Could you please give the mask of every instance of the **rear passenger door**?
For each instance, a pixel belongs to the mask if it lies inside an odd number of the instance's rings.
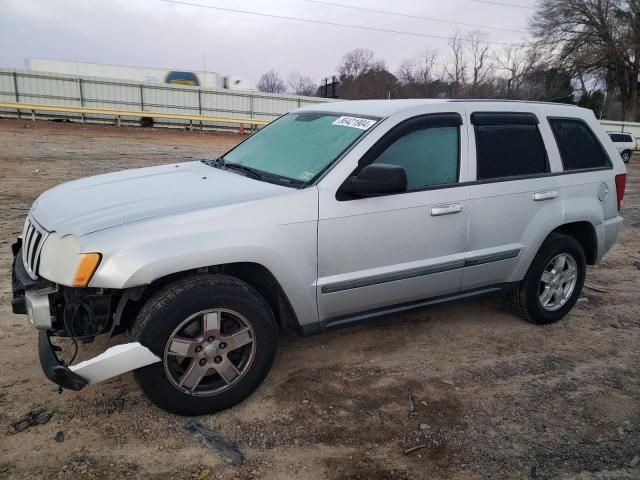
[[[558,159],[548,156],[549,146],[553,140],[548,125],[540,120],[534,109],[506,112],[497,110],[470,110],[470,176],[475,179],[471,187],[471,215],[468,248],[462,282],[462,290],[467,290],[521,280],[538,246],[540,232],[549,232],[557,225],[563,214],[560,192],[560,183]]]

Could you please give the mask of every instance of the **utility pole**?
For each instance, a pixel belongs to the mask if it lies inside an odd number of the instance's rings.
[[[337,89],[338,81],[335,76],[332,76],[330,80],[327,76],[322,80],[321,87],[322,96],[325,98],[338,98],[337,93]]]

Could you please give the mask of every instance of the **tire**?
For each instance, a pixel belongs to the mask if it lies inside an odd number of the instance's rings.
[[[632,153],[631,151],[626,150],[621,153],[621,157],[622,157],[624,163],[628,163],[630,160]]]
[[[584,250],[578,241],[570,236],[553,232],[543,243],[523,280],[511,294],[512,305],[516,313],[529,322],[540,325],[556,322],[565,316],[573,307],[578,299],[585,281],[586,271],[586,259]],[[575,282],[570,294],[564,302],[554,300],[564,296],[564,289],[562,295],[553,295],[546,309],[542,304],[543,296],[547,291],[548,284],[543,284],[543,273],[547,272],[544,278],[555,280],[554,276],[548,269],[553,259],[554,263],[560,256],[564,256],[567,269],[566,278],[570,277],[571,258],[575,261]],[[570,293],[568,287],[566,293]],[[552,303],[556,303],[555,307]]]
[[[206,274],[187,277],[168,285],[151,297],[140,312],[132,328],[131,336],[163,360],[135,371],[135,378],[150,401],[162,409],[172,413],[188,416],[208,414],[232,407],[248,397],[262,382],[271,368],[277,349],[277,329],[273,313],[264,299],[249,285],[233,277],[216,274]]]

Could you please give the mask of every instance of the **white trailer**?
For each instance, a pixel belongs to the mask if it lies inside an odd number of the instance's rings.
[[[223,79],[215,72],[193,71],[167,68],[139,67],[90,63],[29,58],[25,60],[27,70],[33,71],[59,73],[82,76],[87,76],[122,80],[190,85],[206,88],[224,88]]]

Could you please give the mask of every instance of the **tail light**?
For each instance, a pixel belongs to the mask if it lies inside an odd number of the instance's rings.
[[[618,211],[620,211],[622,202],[624,197],[625,190],[626,184],[626,179],[627,175],[625,174],[615,175],[615,181],[617,196],[617,201]]]

